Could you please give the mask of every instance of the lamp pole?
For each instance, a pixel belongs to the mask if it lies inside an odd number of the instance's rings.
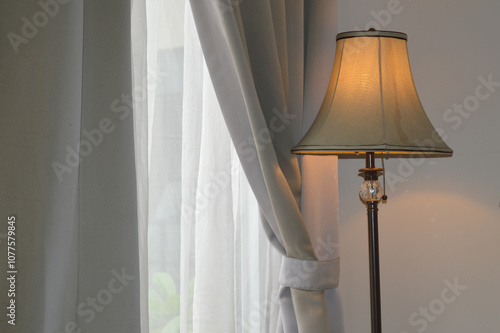
[[[381,316],[380,281],[379,256],[378,227],[378,200],[376,194],[374,200],[367,200],[368,229],[369,245],[369,256],[370,278],[370,293],[371,315],[371,323],[372,333],[382,333]],[[375,168],[375,156],[374,152],[366,152],[366,168],[358,170],[364,173],[364,177],[365,181],[377,181],[379,172],[383,171],[383,169]]]
[[[378,202],[387,199],[377,177],[384,169],[375,168],[375,153],[393,153],[403,156],[412,156],[409,154],[422,154],[439,157],[452,156],[453,151],[441,138],[426,115],[418,97],[411,72],[407,50],[407,34],[391,31],[379,31],[370,29],[369,31],[353,31],[337,34],[337,47],[332,74],[325,98],[313,124],[301,141],[292,149],[292,153],[325,155],[326,154],[366,154],[366,168],[358,170],[363,173],[364,180],[359,195],[366,205],[368,217],[371,319],[372,333],[382,333],[380,286],[378,224]],[[372,119],[371,125],[359,120]],[[360,52],[347,52],[353,48]]]

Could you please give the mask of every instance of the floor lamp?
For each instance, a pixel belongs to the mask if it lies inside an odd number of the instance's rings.
[[[371,307],[371,325],[373,333],[382,333],[380,293],[378,235],[378,204],[381,199],[387,199],[377,178],[385,169],[375,167],[375,155],[382,155],[382,163],[384,157],[409,157],[417,155],[421,157],[442,157],[451,156],[453,152],[442,139],[429,120],[419,100],[413,81],[407,50],[407,35],[399,32],[372,30],[366,31],[345,32],[337,35],[336,52],[332,74],[326,95],[317,117],[303,139],[291,151],[296,154],[324,154],[365,156],[366,162],[365,168],[359,170],[363,175],[365,180],[361,186],[360,196],[367,205],[369,249]]]

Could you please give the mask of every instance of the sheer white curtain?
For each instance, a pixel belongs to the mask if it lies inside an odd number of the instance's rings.
[[[149,142],[149,315],[151,332],[274,332],[276,328],[278,279],[280,256],[269,244],[259,221],[259,208],[242,171],[221,112],[204,60],[188,2],[176,0],[158,1],[147,1],[148,61],[148,121],[149,135],[136,135],[136,140]]]
[[[253,190],[257,196],[269,239],[283,256],[280,278],[280,316],[278,332],[343,332],[341,307],[337,290],[339,271],[337,204],[337,182],[336,178],[337,162],[335,158],[310,159],[305,157],[300,171],[299,160],[289,152],[303,134],[304,124],[311,112],[316,113],[311,98],[310,89],[317,86],[313,78],[322,79],[323,75],[310,75],[320,68],[328,75],[331,71],[331,61],[321,62],[319,67],[306,65],[307,59],[318,60],[312,51],[333,43],[337,27],[330,22],[336,22],[336,1],[278,1],[266,0],[246,1],[190,0],[204,53],[224,117]],[[314,35],[312,31],[329,31],[332,36]],[[324,93],[326,85],[319,90]]]

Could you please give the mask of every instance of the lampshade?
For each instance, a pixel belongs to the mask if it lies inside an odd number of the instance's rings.
[[[297,154],[334,154],[366,152],[408,154],[437,154],[441,156],[450,156],[453,152],[442,139],[429,120],[421,104],[414,85],[407,50],[407,34],[387,31],[357,31],[337,34],[336,52],[332,74],[326,95],[317,117],[304,137],[291,151]]]

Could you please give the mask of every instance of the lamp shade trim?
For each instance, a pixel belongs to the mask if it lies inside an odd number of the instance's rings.
[[[337,41],[341,39],[359,37],[385,37],[396,38],[400,39],[407,40],[407,34],[405,33],[393,31],[365,30],[367,31],[352,31],[344,32],[337,34],[336,39]]]
[[[297,154],[301,154],[322,155],[329,154],[333,155],[340,154],[359,154],[367,152],[402,155],[406,154],[431,155],[439,155],[440,157],[451,156],[452,152],[444,147],[440,149],[441,148],[430,147],[426,149],[426,147],[420,147],[419,151],[412,147],[382,146],[355,146],[351,147],[345,146],[340,147],[330,146],[302,146],[292,148],[292,153]]]
[[[403,154],[435,154],[441,156],[450,156],[453,152],[443,140],[430,121],[422,106],[415,87],[408,57],[407,42],[407,35],[403,33],[383,31],[359,31],[337,34],[337,48],[329,85],[323,102],[316,118],[304,137],[291,151],[297,154],[344,154],[370,151]]]

